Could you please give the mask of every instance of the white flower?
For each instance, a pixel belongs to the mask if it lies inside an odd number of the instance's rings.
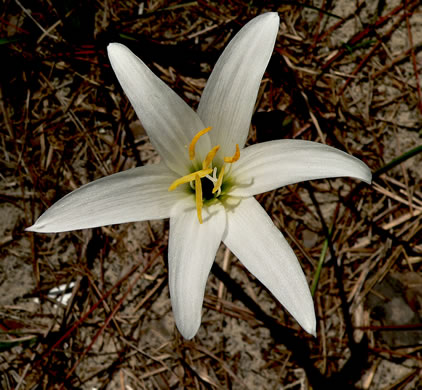
[[[85,185],[61,199],[45,212],[29,230],[36,232],[59,232],[134,221],[170,218],[169,247],[169,282],[171,299],[177,327],[185,338],[191,339],[200,327],[202,305],[206,281],[221,240],[236,255],[246,268],[264,284],[307,332],[315,335],[316,323],[313,303],[305,276],[291,247],[253,196],[260,193],[304,180],[348,176],[371,182],[371,172],[363,162],[339,150],[322,144],[297,140],[282,140],[267,142],[244,148],[260,83],[274,46],[279,26],[278,13],[266,13],[255,18],[242,28],[226,48],[217,63],[206,86],[196,113],[178,96],[147,68],[145,64],[123,45],[115,43],[109,45],[108,50],[110,61],[120,83],[162,159],[162,163],[135,168],[109,176]]]

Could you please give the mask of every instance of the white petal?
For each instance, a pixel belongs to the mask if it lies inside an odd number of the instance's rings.
[[[245,198],[232,211],[227,213],[227,231],[223,239],[224,243],[255,277],[261,281],[308,333],[315,335],[316,323],[314,308],[312,299],[306,278],[293,251],[283,236],[273,223],[265,211],[254,198]]]
[[[177,201],[187,195],[180,191],[168,192],[168,187],[178,176],[163,164],[157,164],[140,167],[117,173],[89,183],[63,197],[39,217],[35,224],[26,230],[45,233],[60,232],[127,222],[166,218],[170,216],[171,209]]]
[[[217,62],[204,90],[198,109],[198,114],[206,126],[213,126],[213,130],[209,133],[213,144],[221,144],[220,154],[224,156],[234,155],[236,142],[242,149],[247,139],[252,114],[261,80],[272,53],[279,28],[279,18],[277,12],[263,14],[253,19],[243,27],[228,45]]]
[[[219,203],[203,210],[203,223],[199,225],[194,200],[188,203],[183,201],[179,203],[173,211],[170,220],[169,247],[169,284],[171,300],[177,328],[186,339],[190,339],[194,337],[200,325],[201,319],[201,312],[206,282],[224,231],[226,224],[226,215],[223,206]]]
[[[149,136],[152,143],[166,163],[168,167],[181,175],[185,175],[191,165],[188,155],[188,146],[195,134],[205,127],[197,114],[171,89],[161,80],[134,54],[125,46],[117,43],[113,43],[108,46],[108,54],[113,69],[124,91],[128,97]],[[196,145],[196,150],[200,156],[205,156],[211,147],[209,136],[205,134]]]
[[[315,142],[298,140],[277,140],[253,145],[242,150],[240,158],[233,166],[231,174],[237,184],[229,194],[236,196],[249,196],[272,190],[279,187],[303,181],[325,178],[340,177],[352,177],[371,183],[371,172],[367,165],[358,159],[335,148]]]

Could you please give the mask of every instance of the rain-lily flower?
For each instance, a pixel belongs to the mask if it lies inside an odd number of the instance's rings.
[[[221,55],[205,87],[197,112],[193,111],[177,94],[149,70],[145,64],[123,45],[115,43],[109,45],[108,52],[113,70],[161,158],[161,163],[139,167],[105,177],[85,185],[62,198],[44,213],[29,230],[36,232],[59,232],[136,221],[170,218],[169,247],[169,288],[176,324],[182,335],[188,339],[193,338],[199,328],[206,281],[221,241],[225,244],[252,274],[260,280],[307,332],[315,335],[316,323],[313,302],[305,276],[292,249],[265,211],[255,199],[254,195],[305,180],[347,176],[371,182],[371,172],[363,162],[339,150],[319,143],[297,140],[278,140],[245,147],[252,115],[262,77],[273,50],[279,27],[278,13],[266,13],[253,19],[240,30]]]

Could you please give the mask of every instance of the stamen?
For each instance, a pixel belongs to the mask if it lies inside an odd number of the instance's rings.
[[[220,145],[218,145],[211,149],[211,150],[207,155],[203,162],[202,167],[203,169],[207,169],[211,163],[214,158],[220,147]]]
[[[212,192],[213,194],[219,190],[222,184],[225,169],[225,165],[223,165],[220,172],[217,180],[215,184],[214,185]]]
[[[231,157],[224,157],[224,162],[229,163],[233,163],[237,161],[240,157],[240,151],[239,146],[240,145],[236,144],[236,150],[235,154]]]
[[[201,180],[198,174],[196,174],[195,177],[195,188],[196,206],[198,219],[200,224],[204,223],[203,222],[202,217],[202,208],[203,204],[202,193],[202,185]]]
[[[201,136],[205,134],[210,131],[212,127],[208,127],[198,132],[193,138],[189,146],[189,156],[190,160],[193,160],[195,157],[195,146]]]
[[[209,174],[214,170],[211,169],[207,169],[203,170],[200,170],[187,175],[175,180],[170,186],[167,191],[172,191],[182,184],[188,183],[195,180],[197,175],[200,178],[202,178]]]

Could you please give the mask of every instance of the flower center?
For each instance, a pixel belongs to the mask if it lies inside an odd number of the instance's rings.
[[[191,188],[195,190],[195,199],[198,219],[201,225],[203,223],[202,214],[203,200],[209,200],[213,198],[218,198],[221,194],[221,189],[222,187],[226,164],[223,164],[219,172],[217,167],[212,168],[212,163],[221,145],[217,145],[210,150],[202,163],[202,169],[198,170],[194,172],[179,178],[172,183],[168,189],[168,191],[172,191],[182,184],[190,183]],[[201,136],[205,134],[211,130],[211,127],[207,127],[196,134],[193,138],[188,149],[189,153],[189,157],[191,161],[195,158],[195,146]],[[236,143],[236,151],[234,155],[230,157],[224,157],[224,163],[231,164],[237,161],[240,157],[240,152],[239,145]]]

